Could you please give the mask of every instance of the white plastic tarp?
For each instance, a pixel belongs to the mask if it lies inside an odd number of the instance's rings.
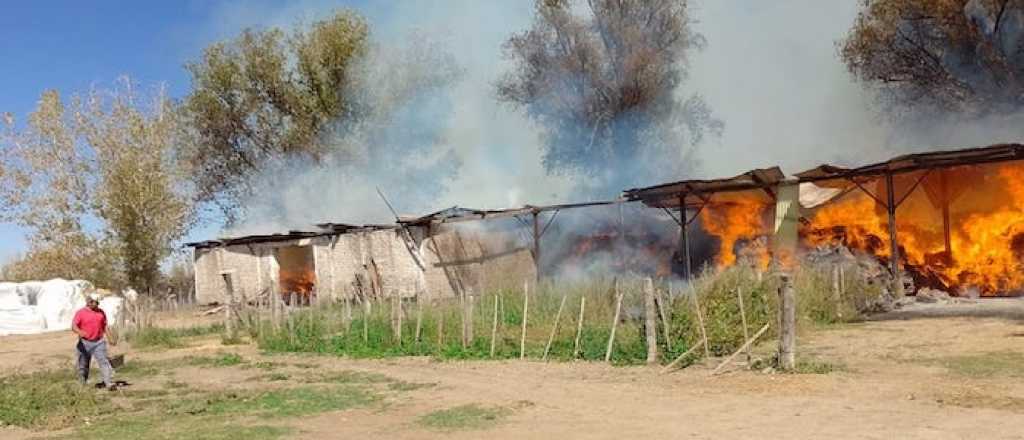
[[[71,321],[75,313],[85,305],[85,292],[91,285],[88,281],[54,279],[47,281],[33,281],[21,283],[0,283],[0,336],[12,334],[31,334],[70,329]],[[107,313],[109,325],[114,325],[122,309],[123,299],[119,297],[101,297],[100,307]]]

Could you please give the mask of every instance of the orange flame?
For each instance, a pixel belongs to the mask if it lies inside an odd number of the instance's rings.
[[[765,211],[769,206],[753,197],[737,197],[727,202],[712,203],[702,210],[700,216],[702,228],[710,234],[719,238],[720,244],[715,263],[718,268],[730,266],[737,262],[736,245],[742,241],[749,241],[740,253],[762,268],[767,268],[770,260],[766,240],[753,240],[767,235],[768,229],[763,220]]]
[[[280,286],[282,295],[288,295],[292,293],[302,296],[306,296],[311,295],[315,284],[315,274],[311,271],[282,271],[280,273]]]
[[[947,253],[940,202],[922,197],[925,192],[917,189],[897,211],[898,238],[901,262],[911,271],[927,279],[937,279],[947,289],[975,286],[985,295],[1007,294],[1024,287],[1024,173],[1024,167],[1016,163],[970,169],[970,173],[957,171],[937,171],[925,179],[937,179],[939,173],[946,173],[947,183],[962,194],[949,202],[951,207],[959,208],[960,216],[950,214],[949,248]],[[852,192],[839,201],[825,205],[815,213],[800,232],[805,243],[814,246],[830,243],[837,243],[886,259],[890,257],[888,223],[886,211],[872,199],[861,192]],[[902,196],[898,185],[896,195]]]

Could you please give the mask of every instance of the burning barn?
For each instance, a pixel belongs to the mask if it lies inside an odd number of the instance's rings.
[[[698,268],[746,264],[765,270],[773,259],[781,261],[825,247],[840,247],[886,264],[895,289],[929,287],[956,294],[1015,295],[1024,291],[1024,145],[1010,144],[978,148],[907,155],[854,169],[825,165],[787,177],[778,167],[753,170],[731,178],[681,181],[625,191],[620,200],[488,211],[454,208],[381,226],[319,225],[320,231],[246,237],[194,243],[197,297],[203,304],[222,301],[230,278],[239,292],[249,295],[270,291],[336,297],[348,295],[404,295],[455,296],[536,278],[632,273],[658,277],[691,277]]]
[[[680,251],[688,275],[695,264],[689,261],[691,222],[719,243],[714,263],[718,267],[736,264],[738,256],[748,258],[750,264],[766,267],[771,251],[807,252],[822,246],[839,246],[877,259],[888,266],[895,290],[927,287],[963,295],[1020,295],[1024,288],[1024,145],[1008,144],[977,148],[904,155],[879,163],[853,168],[824,165],[786,178],[778,168],[756,170],[728,179],[683,181],[626,191],[626,197],[665,211],[680,225]]]
[[[293,293],[301,301],[309,301],[315,297],[338,298],[355,295],[374,297],[397,295],[412,296],[449,297],[500,285],[508,280],[534,279],[536,273],[529,247],[523,246],[519,237],[492,228],[485,231],[443,224],[449,212],[443,212],[395,225],[372,225],[320,224],[317,231],[240,237],[187,244],[193,248],[197,302],[202,304],[223,303],[230,288],[244,299],[275,293],[289,299]]]
[[[849,169],[825,165],[797,174],[799,180],[835,189],[839,194],[828,203],[808,213],[800,227],[801,242],[806,247],[832,243],[875,256],[889,264],[891,272],[905,275],[907,286],[928,287],[965,295],[1018,295],[1024,289],[1024,146],[1016,143],[988,147],[905,155],[880,163]]]

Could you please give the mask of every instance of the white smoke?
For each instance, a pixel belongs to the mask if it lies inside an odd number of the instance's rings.
[[[837,55],[836,42],[846,35],[860,7],[860,2],[823,2],[816,0],[782,0],[774,2],[732,1],[695,2],[693,15],[708,44],[691,59],[690,79],[683,84],[680,97],[700,92],[726,127],[720,140],[710,138],[684,156],[698,163],[691,175],[678,177],[706,178],[732,176],[750,169],[778,165],[791,174],[822,163],[856,165],[885,159],[893,155],[944,147],[984,145],[1020,139],[1021,114],[970,122],[953,116],[900,125],[889,122],[874,109],[874,96],[853,80]],[[438,3],[407,0],[362,7],[360,11],[369,18],[374,39],[383,46],[408,47],[407,40],[415,35],[432,35],[444,44],[462,73],[453,86],[432,94],[424,108],[419,100],[407,102],[402,110],[414,115],[426,108],[430,112],[408,120],[422,125],[433,141],[416,149],[411,161],[440,166],[436,179],[420,177],[439,186],[428,189],[433,198],[407,192],[409,177],[387,161],[398,163],[411,158],[385,158],[362,174],[341,173],[342,167],[311,167],[293,163],[267,175],[265,189],[249,205],[252,221],[232,233],[249,233],[309,228],[312,223],[323,221],[359,223],[392,221],[392,216],[374,190],[378,185],[404,215],[452,206],[495,208],[568,201],[574,183],[570,177],[546,175],[541,163],[541,130],[520,113],[497,101],[493,84],[509,67],[501,56],[501,45],[512,34],[529,28],[533,16],[532,2],[489,2],[461,0]],[[226,26],[288,25],[325,16],[336,4],[318,1],[302,1],[285,6],[232,3],[223,7]],[[453,171],[442,166],[450,160],[459,166]]]

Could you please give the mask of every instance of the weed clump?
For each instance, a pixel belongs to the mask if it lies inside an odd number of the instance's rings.
[[[109,401],[106,395],[97,392],[92,387],[79,385],[73,372],[69,371],[49,371],[0,377],[0,419],[3,423],[30,429],[58,429],[71,426],[86,418],[98,416]]]
[[[136,349],[151,349],[162,348],[167,349],[180,348],[186,345],[183,339],[192,337],[203,336],[220,333],[224,331],[224,325],[219,323],[205,326],[196,326],[180,328],[164,328],[152,326],[145,326],[126,333],[125,337]]]
[[[570,284],[541,283],[540,287],[531,288],[525,338],[522,333],[524,314],[523,290],[499,289],[474,297],[472,308],[461,298],[437,299],[419,304],[412,298],[402,299],[400,312],[395,309],[397,302],[368,300],[328,303],[292,311],[282,324],[274,326],[258,321],[250,332],[261,349],[270,352],[298,352],[341,355],[357,358],[378,358],[400,356],[429,356],[439,359],[518,359],[523,348],[525,357],[542,358],[557,360],[604,360],[613,325],[616,329],[610,360],[615,365],[643,364],[647,359],[644,325],[644,279],[633,278]],[[690,282],[660,281],[655,285],[664,320],[656,319],[656,333],[662,362],[667,362],[701,342],[706,332],[709,351],[714,355],[730,355],[746,341],[740,305],[741,296],[749,335],[776,319],[779,278],[743,264],[723,269],[707,269]],[[850,294],[838,299],[828,270],[805,263],[792,273],[797,294],[800,326],[836,323],[859,319],[855,306],[867,293]],[[623,296],[619,323],[613,323],[618,291]],[[847,283],[851,291],[865,287],[855,284],[856,275],[851,269]],[[579,309],[584,297],[586,304],[580,324]],[[770,339],[777,329],[771,328],[762,340]],[[566,304],[559,319],[558,311],[564,298]]]
[[[445,431],[466,430],[476,430],[490,427],[498,423],[510,413],[509,409],[501,407],[487,407],[476,404],[467,404],[446,409],[434,411],[422,416],[418,420],[419,424],[428,428]]]

